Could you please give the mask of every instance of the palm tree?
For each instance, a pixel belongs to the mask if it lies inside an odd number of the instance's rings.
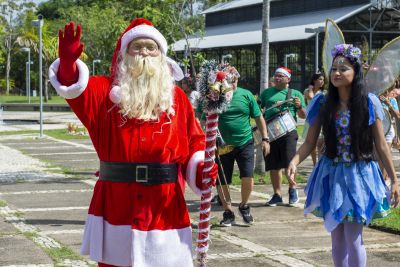
[[[42,74],[45,82],[44,85],[44,101],[47,102],[49,98],[48,88],[49,88],[48,80],[49,80],[48,74],[48,70],[51,63],[58,58],[58,37],[53,37],[49,32],[49,23],[44,23],[42,30],[43,63]],[[18,46],[23,47],[27,47],[31,49],[34,53],[39,54],[39,39],[34,27],[31,26],[31,21],[37,17],[32,13],[28,13],[26,16],[24,25],[21,29],[17,38],[15,42]],[[87,60],[87,55],[83,53],[80,59]]]

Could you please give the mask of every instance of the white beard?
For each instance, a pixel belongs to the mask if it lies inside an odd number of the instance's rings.
[[[124,117],[140,119],[146,121],[155,120],[159,119],[161,113],[165,112],[169,115],[174,114],[173,103],[173,91],[174,85],[170,70],[164,55],[153,57],[149,56],[145,57],[138,55],[133,57],[127,54],[123,58],[119,65],[117,79],[119,83],[121,100],[120,105],[120,111]]]

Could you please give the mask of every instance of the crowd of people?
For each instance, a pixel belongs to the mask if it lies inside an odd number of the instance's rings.
[[[225,68],[229,73],[218,75],[219,83],[233,91],[229,107],[219,115],[219,131],[223,141],[219,144],[216,162],[204,162],[207,141],[195,112],[201,120],[201,101],[192,93],[194,81],[182,72],[175,62],[167,57],[168,45],[163,35],[147,19],[135,19],[123,32],[117,43],[111,66],[111,75],[90,77],[87,67],[79,58],[85,46],[81,43],[81,27],[69,22],[59,33],[59,58],[50,67],[50,79],[59,94],[63,96],[87,129],[100,160],[99,178],[95,186],[85,227],[82,254],[87,254],[101,266],[192,266],[192,231],[184,196],[185,182],[198,195],[210,190],[211,186],[217,184],[217,192],[224,209],[220,226],[232,226],[236,219],[229,190],[235,162],[238,166],[241,180],[241,197],[238,210],[245,223],[252,224],[254,219],[250,211],[249,199],[253,188],[254,164],[254,143],[251,122],[253,118],[260,132],[266,171],[270,172],[274,195],[265,205],[273,207],[283,203],[281,186],[284,173],[289,183],[288,202],[292,206],[299,201],[296,180],[297,165],[318,147],[314,162],[315,166],[307,182],[306,192],[305,214],[312,213],[323,218],[325,227],[332,237],[332,255],[335,266],[366,266],[366,254],[362,236],[363,226],[369,224],[373,218],[386,216],[392,204],[395,208],[399,202],[398,181],[394,170],[388,143],[393,141],[393,134],[386,138],[382,126],[385,112],[379,99],[365,90],[359,50],[353,46],[343,44],[335,47],[333,63],[326,82],[322,74],[312,75],[310,86],[304,93],[290,87],[291,70],[285,67],[277,67],[270,88],[266,88],[260,96],[260,107],[250,91],[240,87],[240,73],[232,66]],[[304,142],[298,150],[297,118],[305,118],[309,126]],[[394,93],[390,92],[380,97],[389,113],[398,117],[398,108],[390,98]],[[386,185],[381,170],[386,171],[391,188]],[[379,155],[380,168],[375,154]],[[177,84],[182,78],[181,89]]]

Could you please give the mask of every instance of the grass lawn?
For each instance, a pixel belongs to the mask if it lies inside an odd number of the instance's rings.
[[[83,135],[83,128],[78,128],[77,131],[78,134],[69,134],[67,130],[67,128],[63,129],[46,130],[45,129],[44,134],[57,139],[64,140],[83,139],[89,139],[89,136],[87,135]]]
[[[89,135],[77,134],[73,135],[68,133],[67,128],[63,129],[59,129],[45,130],[43,132],[44,134],[57,139],[63,140],[84,139],[89,139]],[[8,131],[0,132],[0,136],[11,135],[34,134],[39,134],[39,132],[37,131],[30,130],[28,131]],[[81,133],[83,132],[83,128],[78,128],[76,132]]]
[[[391,214],[385,218],[380,219],[376,219],[372,221],[371,226],[372,228],[376,228],[385,231],[396,233],[400,235],[400,208],[396,208],[391,210]]]
[[[22,96],[8,95],[9,96],[4,95],[0,95],[0,104],[3,103],[28,103],[28,99],[26,96]],[[52,96],[51,99],[50,98],[48,102],[43,102],[46,104],[66,104],[66,103],[65,99],[59,96]],[[36,97],[31,97],[31,103],[38,103],[40,102],[40,98],[38,96]]]

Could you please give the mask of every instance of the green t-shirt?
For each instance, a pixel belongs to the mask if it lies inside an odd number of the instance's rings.
[[[259,107],[252,93],[245,89],[238,87],[234,92],[232,99],[227,110],[219,115],[219,125],[218,127],[222,136],[224,140],[227,145],[232,145],[236,147],[243,145],[250,141],[253,137],[250,122],[250,118],[256,118],[262,115]]]
[[[260,97],[261,101],[261,107],[266,109],[264,115],[266,120],[270,119],[276,114],[285,110],[289,109],[289,110],[296,121],[297,121],[297,112],[296,114],[297,109],[295,108],[294,103],[286,103],[277,108],[275,108],[268,110],[266,110],[279,101],[285,101],[288,93],[288,88],[281,90],[275,88],[274,86],[263,91]],[[291,98],[297,97],[300,99],[301,105],[305,109],[305,102],[302,93],[295,89],[292,90]]]

